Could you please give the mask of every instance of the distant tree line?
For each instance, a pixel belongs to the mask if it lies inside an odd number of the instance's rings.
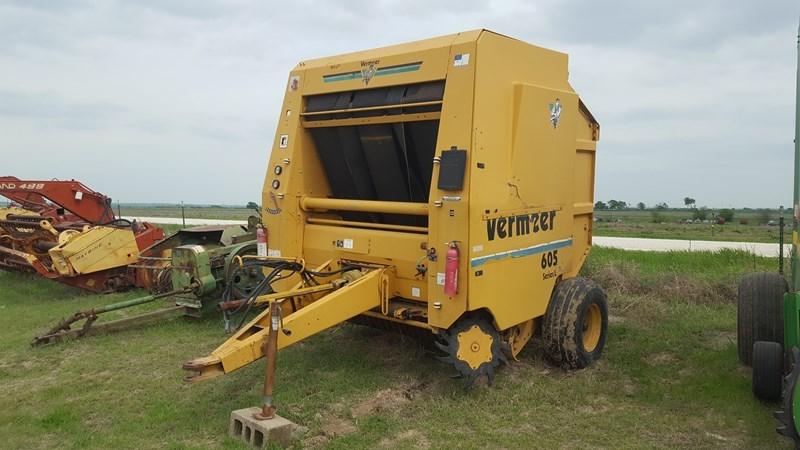
[[[698,207],[696,199],[688,196],[683,198],[684,208],[674,208],[673,211],[682,211],[689,210],[691,213],[690,219],[703,221],[710,220],[722,223],[727,223],[733,221],[736,216],[736,211],[732,208],[723,208],[715,211],[705,206]],[[634,206],[630,206],[627,202],[615,199],[611,199],[607,201],[597,201],[594,205],[595,211],[618,211],[635,209],[641,211],[651,210],[652,220],[658,222],[664,221],[665,216],[661,213],[670,209],[669,205],[665,202],[660,202],[655,204],[650,207],[643,202],[637,202]],[[748,222],[748,217],[755,213],[755,223],[767,224],[774,216],[770,209],[758,209],[744,208],[740,210],[746,213],[739,221],[744,224]]]

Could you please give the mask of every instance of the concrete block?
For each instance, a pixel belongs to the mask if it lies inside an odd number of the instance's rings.
[[[256,407],[252,407],[234,411],[231,413],[229,426],[229,435],[244,442],[251,447],[259,450],[265,448],[269,442],[273,442],[283,446],[287,446],[291,444],[306,427],[301,427],[286,419],[277,415],[273,418],[268,420],[258,420],[253,417],[254,414],[260,412],[262,408]]]

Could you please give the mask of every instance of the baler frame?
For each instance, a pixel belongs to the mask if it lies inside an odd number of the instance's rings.
[[[475,30],[402,45],[301,62],[290,72],[263,190],[262,221],[270,234],[265,256],[244,261],[265,266],[265,280],[275,294],[256,293],[244,303],[249,307],[270,306],[209,355],[184,364],[189,381],[200,381],[233,371],[263,357],[274,342],[275,351],[344,321],[373,322],[421,332],[437,341],[443,361],[450,363],[469,385],[484,375],[491,383],[496,367],[518,353],[539,329],[554,360],[566,368],[585,368],[602,354],[608,322],[605,295],[597,285],[577,276],[591,246],[595,155],[600,126],[568,83],[567,56],[484,30]],[[260,418],[274,415],[270,389]],[[265,388],[275,382],[268,372]]]

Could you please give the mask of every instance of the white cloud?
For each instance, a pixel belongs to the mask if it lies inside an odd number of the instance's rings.
[[[258,200],[288,71],[300,60],[483,27],[570,54],[571,81],[602,124],[596,196],[651,204],[661,201],[678,204],[686,194],[707,205],[773,206],[790,200],[797,5],[790,0],[748,1],[593,2],[589,1],[482,1],[442,2],[363,0],[342,2],[180,1],[101,3],[77,1],[0,2],[0,173],[29,178],[76,178],[122,201],[241,203]]]

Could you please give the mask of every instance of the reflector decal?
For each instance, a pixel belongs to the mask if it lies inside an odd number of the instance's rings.
[[[572,246],[572,238],[567,238],[569,239],[558,240],[523,248],[501,252],[480,257],[472,258],[470,262],[471,267],[478,267],[489,261],[505,259],[509,257],[514,258],[529,256],[567,247]]]
[[[356,71],[338,74],[324,75],[322,80],[326,83],[363,79],[367,82],[371,78],[417,71],[421,68],[422,62],[417,62],[401,65],[377,68],[377,64],[373,62],[372,64],[366,66],[366,69],[361,69]]]
[[[554,129],[558,126],[562,110],[562,106],[559,98],[556,98],[554,102],[549,104],[548,107],[550,114],[550,121]]]

